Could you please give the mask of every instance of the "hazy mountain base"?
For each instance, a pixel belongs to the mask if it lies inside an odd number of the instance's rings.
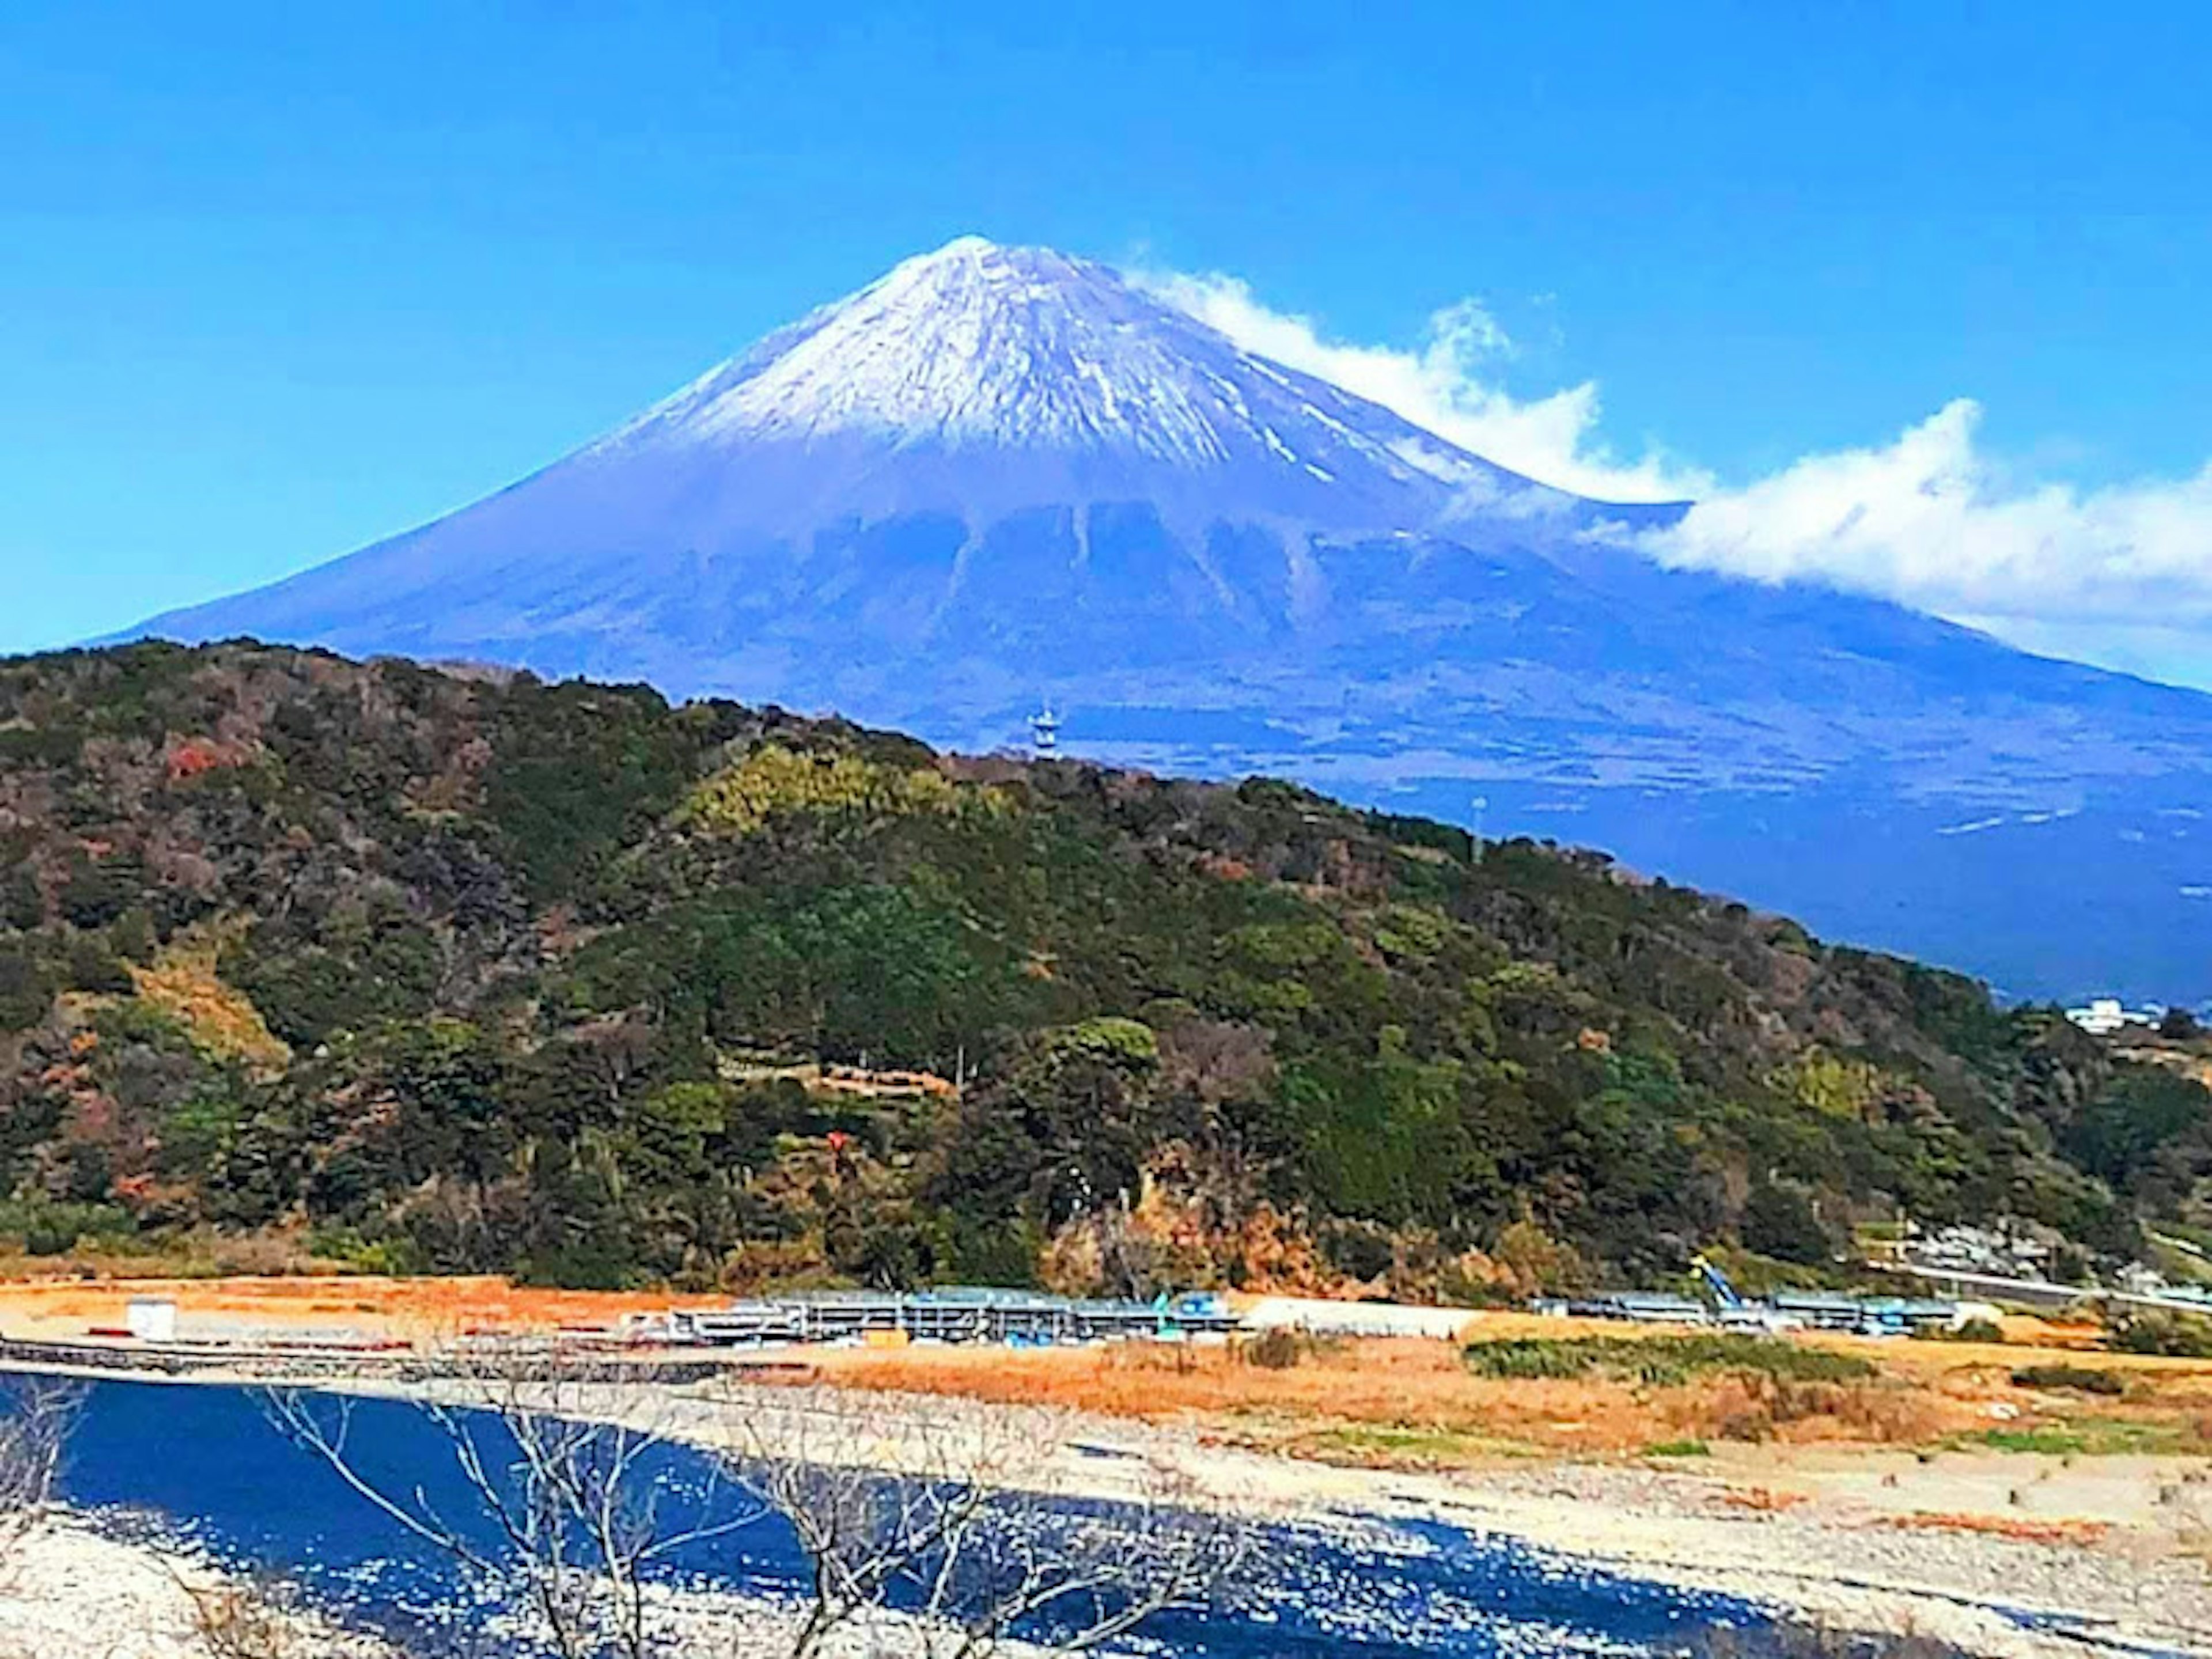
[[[2202,695],[2027,656],[1965,629],[1853,596],[1662,570],[1567,515],[1453,524],[1445,535],[1313,538],[1251,524],[1181,532],[1142,503],[1035,510],[973,524],[942,513],[673,556],[637,526],[578,520],[569,539],[483,544],[471,514],[264,591],[149,624],[161,635],[199,641],[239,635],[654,684],[665,691],[834,709],[968,750],[1020,739],[1041,697],[1062,712],[1082,752],[1177,775],[1291,777],[1346,799],[1611,849],[1635,866],[1749,895],[1836,935],[1990,975],[2010,995],[2192,1000],[2212,988],[2191,916],[2208,890],[2202,808],[2212,704]]]
[[[939,757],[907,738],[714,702],[672,708],[650,690],[452,674],[276,649],[143,646],[26,660],[0,667],[0,1229],[39,1250],[262,1231],[368,1267],[507,1268],[564,1283],[975,1279],[1121,1290],[1215,1282],[1479,1297],[1674,1270],[1694,1246],[1727,1239],[1786,1271],[1823,1267],[1863,1220],[2032,1218],[2097,1249],[2130,1249],[2139,1216],[2202,1221],[2209,1097],[2189,1078],[2120,1062],[2046,1011],[2001,1011],[1969,980],[1814,941],[1793,924],[1525,842],[1482,848],[1446,825],[1353,812],[1285,784],[1188,785],[1079,765]]]

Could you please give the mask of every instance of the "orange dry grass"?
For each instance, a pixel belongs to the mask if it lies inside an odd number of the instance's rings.
[[[1969,1404],[1888,1382],[1784,1387],[1718,1374],[1674,1388],[1647,1388],[1602,1379],[1515,1381],[1468,1375],[1454,1345],[1414,1340],[1346,1342],[1281,1371],[1251,1366],[1233,1351],[1136,1346],[1030,1352],[949,1350],[842,1351],[822,1356],[821,1376],[834,1383],[1086,1410],[1149,1419],[1189,1419],[1242,1439],[1339,1460],[1426,1464],[1464,1462],[1512,1444],[1562,1450],[1625,1452],[1689,1437],[1899,1443],[1935,1437],[1973,1420]]]
[[[184,1320],[297,1328],[349,1328],[368,1334],[428,1339],[471,1330],[550,1331],[566,1326],[598,1327],[611,1324],[628,1312],[662,1310],[672,1305],[718,1305],[726,1298],[677,1297],[664,1293],[607,1293],[524,1288],[496,1276],[399,1279],[337,1275],[275,1279],[57,1280],[0,1285],[0,1331],[56,1338],[82,1334],[88,1326],[118,1326],[131,1297],[150,1295],[175,1300]]]
[[[981,1398],[1005,1403],[1052,1405],[1138,1418],[1160,1419],[1193,1413],[1285,1412],[1307,1416],[1325,1413],[1356,1421],[1399,1421],[1439,1403],[1440,1384],[1469,1382],[1452,1349],[1440,1343],[1405,1340],[1350,1344],[1283,1371],[1255,1368],[1226,1348],[1189,1348],[1139,1343],[1036,1352],[926,1348],[835,1352],[823,1356],[824,1377],[852,1385]]]
[[[2109,1522],[2076,1519],[2039,1520],[1971,1513],[1924,1512],[1885,1516],[1882,1525],[1901,1529],[1929,1529],[1982,1534],[2028,1542],[2088,1546],[2102,1540],[2112,1529]]]
[[[130,968],[139,998],[179,1021],[201,1047],[216,1054],[239,1059],[260,1070],[281,1068],[290,1058],[290,1048],[268,1028],[257,1007],[241,993],[221,980],[216,969],[222,939],[209,932],[181,938],[149,966]]]
[[[1778,1490],[1765,1486],[1754,1486],[1723,1492],[1720,1501],[1726,1506],[1762,1513],[1782,1512],[1810,1501],[1809,1494]]]

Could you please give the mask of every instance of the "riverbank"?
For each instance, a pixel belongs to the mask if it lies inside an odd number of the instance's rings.
[[[1603,1571],[1684,1590],[1742,1598],[1806,1625],[1917,1638],[1995,1659],[2054,1659],[2060,1655],[2212,1651],[2212,1620],[2202,1560],[2131,1525],[2092,1529],[2045,1522],[1998,1532],[1973,1506],[1987,1501],[1986,1484],[2019,1468],[1993,1452],[1915,1466],[1917,1476],[1856,1460],[1849,1466],[1870,1495],[1854,1503],[1820,1486],[1818,1448],[1779,1461],[1757,1448],[1716,1457],[1700,1470],[1537,1459],[1428,1474],[1327,1465],[1231,1445],[1192,1429],[1035,1407],[823,1387],[563,1388],[556,1400],[540,1400],[524,1384],[518,1402],[619,1421],[659,1437],[755,1455],[791,1454],[924,1476],[985,1465],[1003,1481],[1060,1498],[1176,1502],[1322,1531],[1440,1524],[1474,1540],[1532,1548],[1573,1571]],[[66,1527],[33,1561],[26,1588],[0,1595],[0,1659],[101,1659],[143,1651],[157,1659],[207,1652],[190,1642],[191,1610],[156,1558]],[[2158,1481],[2167,1469],[2148,1463],[2049,1469],[2053,1504],[2094,1507]],[[367,1392],[483,1401],[473,1384],[374,1385]],[[84,1645],[87,1632],[129,1632],[141,1645]],[[1905,1515],[1899,1503],[1956,1505]],[[719,1607],[702,1618],[752,1616]],[[270,1655],[342,1650],[317,1645]],[[198,1394],[192,1382],[159,1386]]]
[[[2160,1459],[2084,1465],[1990,1452],[1936,1457],[1846,1455],[1840,1480],[1833,1449],[1745,1448],[1686,1468],[1521,1458],[1434,1473],[1327,1464],[1233,1444],[1204,1430],[1042,1408],[894,1393],[756,1387],[712,1399],[602,1399],[600,1409],[653,1431],[727,1447],[734,1423],[757,1448],[774,1453],[780,1438],[898,1472],[929,1474],[953,1435],[988,1446],[1018,1442],[1051,1449],[1018,1460],[1016,1476],[1060,1496],[1106,1499],[1156,1497],[1168,1480],[1182,1501],[1220,1505],[1274,1520],[1326,1523],[1348,1516],[1391,1522],[1443,1524],[1481,1538],[1508,1539],[1598,1569],[1765,1604],[1799,1621],[1894,1636],[1916,1635],[2003,1659],[2150,1650],[2212,1653],[2212,1595],[2201,1545],[2151,1517],[2159,1492],[2192,1471]],[[2040,1488],[2033,1516],[1989,1513],[1993,1485],[2011,1480]],[[2098,1511],[2102,1520],[2070,1519],[2074,1510]]]
[[[0,1659],[400,1659],[386,1643],[342,1628],[309,1611],[281,1604],[272,1590],[226,1572],[186,1546],[119,1536],[86,1518],[63,1511],[9,1536],[0,1555]]]
[[[1809,1381],[1721,1366],[1660,1382],[1637,1375],[1477,1376],[1454,1344],[1320,1344],[1276,1370],[1204,1352],[1127,1350],[1007,1355],[989,1361],[957,1351],[850,1351],[823,1358],[820,1376],[838,1388],[1077,1411],[1096,1435],[1115,1430],[1218,1487],[1311,1507],[1347,1509],[1497,1533],[1641,1576],[1765,1601],[1849,1627],[1935,1634],[1972,1652],[2055,1654],[2103,1646],[2212,1652],[2212,1459],[2204,1455],[2212,1369],[2201,1363],[1996,1345],[1820,1339],[1800,1345],[1811,1371],[1832,1355],[1841,1380]],[[1668,1340],[1506,1314],[1483,1317],[1468,1334],[1547,1362],[1571,1356],[1577,1341],[1638,1343],[1656,1358]],[[2039,1632],[2002,1609],[2045,1621]]]
[[[9,1540],[0,1557],[0,1659],[409,1659],[409,1652],[372,1634],[340,1626],[283,1590],[225,1571],[184,1542],[119,1534],[94,1519],[64,1510]],[[778,1659],[789,1652],[801,1620],[793,1604],[671,1587],[652,1595],[647,1616],[659,1651],[721,1659]],[[928,1635],[915,1620],[887,1613],[860,1620],[827,1641],[821,1659],[875,1659],[931,1651]],[[1000,1644],[997,1659],[1045,1659],[1030,1644]],[[466,1638],[456,1653],[479,1650]]]
[[[780,1385],[629,1386],[601,1391],[592,1409],[704,1444],[737,1445],[732,1399],[780,1402],[750,1423],[810,1412],[842,1420],[809,1431],[807,1449],[924,1474],[916,1446],[941,1447],[947,1412],[987,1438],[1025,1434],[1052,1454],[1024,1461],[1024,1478],[1066,1496],[1115,1498],[1170,1477],[1195,1500],[1270,1516],[1439,1522],[1684,1588],[1745,1596],[1840,1626],[1934,1635],[1972,1652],[2022,1656],[2134,1648],[2211,1652],[2212,1365],[2084,1352],[2080,1333],[2027,1321],[2008,1345],[1807,1340],[1810,1379],[1718,1366],[1670,1379],[1598,1370],[1574,1376],[1479,1375],[1453,1343],[1415,1340],[1306,1342],[1267,1365],[1226,1349],[1134,1344],[1044,1352],[921,1347],[790,1350]],[[500,1281],[336,1281],[176,1286],[186,1310],[246,1329],[283,1322],[426,1343],[477,1329],[551,1333],[560,1324],[603,1323],[641,1299],[518,1291]],[[151,1286],[109,1283],[0,1288],[0,1329],[78,1335]],[[1549,1361],[1583,1341],[1646,1343],[1651,1334],[1510,1314],[1476,1316],[1468,1332],[1478,1342],[1534,1345]],[[470,1389],[353,1376],[334,1385],[402,1394]]]

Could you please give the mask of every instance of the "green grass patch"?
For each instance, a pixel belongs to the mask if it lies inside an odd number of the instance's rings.
[[[2046,1425],[1987,1430],[1970,1443],[2003,1451],[2062,1455],[2113,1455],[2134,1454],[2171,1453],[2186,1449],[2187,1433],[2182,1425],[2086,1416]]]
[[[137,1222],[128,1212],[111,1204],[58,1202],[40,1195],[27,1199],[0,1200],[0,1241],[20,1243],[27,1255],[58,1257],[81,1247],[122,1249],[135,1242]]]
[[[1708,1443],[1700,1439],[1688,1438],[1656,1443],[1646,1448],[1646,1455],[1664,1458],[1703,1457],[1711,1455]]]
[[[1966,1320],[1954,1328],[1929,1326],[1917,1328],[1911,1333],[1913,1339],[1918,1340],[2000,1346],[2006,1340],[2002,1327],[1988,1318],[1974,1317]]]
[[[2212,1321],[2197,1316],[2154,1311],[2131,1315],[2114,1324],[2108,1335],[2108,1346],[2116,1351],[2133,1354],[2194,1358],[2212,1358]]]
[[[1595,1337],[1565,1339],[1516,1338],[1474,1342],[1463,1350],[1463,1361],[1474,1376],[1506,1380],[1570,1380],[1595,1376],[1656,1386],[1675,1386],[1702,1374],[1744,1371],[1789,1382],[1842,1382],[1869,1379],[1880,1374],[1877,1366],[1863,1356],[1742,1334],[1718,1333],[1633,1338]]]

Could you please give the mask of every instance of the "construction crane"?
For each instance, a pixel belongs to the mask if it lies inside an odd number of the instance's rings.
[[[1805,1321],[1795,1314],[1784,1312],[1768,1303],[1747,1299],[1738,1291],[1724,1272],[1701,1253],[1692,1258],[1692,1263],[1718,1303],[1717,1322],[1725,1328],[1772,1334],[1804,1329]]]
[[[1723,1271],[1701,1253],[1692,1257],[1692,1264],[1711,1290],[1723,1310],[1740,1310],[1746,1305],[1745,1301]]]

